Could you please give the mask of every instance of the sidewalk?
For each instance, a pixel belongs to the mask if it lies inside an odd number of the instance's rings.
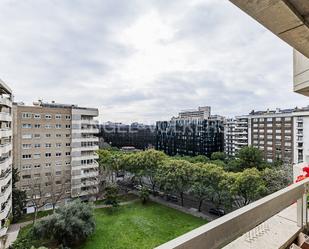
[[[157,197],[150,195],[150,200],[152,201],[166,206],[180,211],[191,215],[196,217],[208,220],[209,222],[214,220],[218,217],[213,217],[197,211],[195,209],[191,209],[166,201],[163,199],[159,197]]]

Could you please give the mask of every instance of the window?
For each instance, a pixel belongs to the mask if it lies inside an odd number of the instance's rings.
[[[51,129],[52,127],[50,124],[46,124],[45,127],[45,129]]]
[[[52,117],[50,114],[46,114],[45,117],[45,119],[51,119]]]
[[[70,115],[66,115],[65,118],[67,120],[71,120],[71,116]]]
[[[64,153],[67,155],[65,156],[70,156],[72,154],[69,152]]]
[[[47,158],[51,157],[51,153],[45,153],[45,157]]]
[[[55,181],[56,185],[60,185],[61,183],[61,181],[56,181],[56,183]]]
[[[27,112],[23,113],[22,114],[22,118],[25,119],[30,119],[32,115],[31,113],[25,113]]]
[[[45,167],[51,167],[51,163],[47,163],[46,162]]]
[[[51,134],[46,134],[46,136],[45,134],[46,138],[50,138],[51,136]]]
[[[56,134],[56,138],[60,138],[61,136],[61,134]]]
[[[22,148],[25,149],[30,149],[31,148],[31,144],[22,144]]]
[[[28,165],[23,165],[22,168],[23,170],[27,170],[31,169],[32,165],[30,164],[26,164]]]
[[[26,154],[22,155],[22,158],[25,159],[31,159],[32,157],[32,155],[30,154]]]
[[[22,139],[32,139],[32,134],[23,134],[22,137]]]
[[[22,124],[22,128],[28,129],[33,127],[32,126],[31,124],[30,124]]]
[[[60,157],[61,156],[61,152],[56,152],[55,156],[56,154],[56,157]]]
[[[71,145],[71,143],[66,143],[66,147],[70,147]]]
[[[46,171],[45,176],[51,176],[51,172],[47,172]]]
[[[39,159],[41,156],[41,154],[39,153],[35,153],[33,156],[34,159]]]
[[[40,148],[41,146],[41,144],[35,144],[34,147],[36,148]]]
[[[55,127],[57,129],[61,129],[61,124],[56,124]]]
[[[35,166],[34,164],[34,168],[40,168],[42,166],[40,164],[36,164]]]
[[[52,144],[51,146],[51,143],[46,143],[45,146],[47,148],[51,148]]]
[[[25,179],[31,179],[31,175],[23,175],[22,178]]]
[[[70,129],[71,127],[71,125],[66,125],[66,127],[65,125],[66,129]]]
[[[55,175],[61,175],[61,171],[57,171],[56,170]]]
[[[69,138],[71,137],[71,134],[66,134],[66,137]]]
[[[68,167],[71,163],[70,162],[66,162],[66,164]]]
[[[39,124],[34,124],[34,128],[41,128],[41,125]]]
[[[34,119],[41,119],[41,115],[39,114],[34,114]]]
[[[61,119],[61,114],[56,114],[55,117],[55,119]]]
[[[54,163],[56,164],[54,165],[58,166],[62,166],[62,162],[60,161],[58,161]]]
[[[40,139],[41,135],[40,137],[40,134],[34,134],[34,138],[36,139]]]
[[[56,143],[56,148],[60,148],[61,147],[61,143]]]
[[[40,178],[40,173],[36,173],[35,175],[34,173],[34,178]]]

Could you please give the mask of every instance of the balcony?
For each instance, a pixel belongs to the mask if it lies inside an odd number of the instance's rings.
[[[0,144],[0,154],[4,154],[9,153],[12,149],[12,143],[8,142],[10,143],[2,144]]]
[[[0,99],[0,105],[3,105],[11,108],[12,106],[12,101],[8,98],[1,96]]]
[[[4,112],[0,112],[0,120],[3,121],[7,121],[11,122],[12,121],[12,117],[10,113]]]
[[[6,137],[11,137],[12,135],[12,130],[9,128],[2,128],[4,129],[0,129],[0,137],[3,137],[1,138]]]
[[[99,147],[98,145],[93,145],[95,146],[84,146],[80,147],[81,149],[81,151],[96,151],[100,148]]]
[[[191,248],[198,249],[202,249],[206,248],[213,249],[221,248],[230,249],[235,248],[239,249],[246,248],[283,248],[289,245],[304,228],[308,223],[307,200],[307,190],[309,186],[309,179],[306,179],[301,182],[292,185],[235,211],[177,238],[158,247],[155,249],[187,249]],[[267,229],[269,233],[265,236],[261,236],[264,232],[260,231]],[[263,243],[267,245],[267,247],[263,246]],[[252,239],[250,237],[251,233]]]

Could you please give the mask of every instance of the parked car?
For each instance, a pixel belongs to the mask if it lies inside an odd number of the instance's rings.
[[[139,191],[143,188],[142,187],[141,185],[134,185],[134,188]]]
[[[178,202],[178,197],[174,195],[168,194],[167,193],[166,198],[167,201]]]
[[[212,214],[219,216],[224,216],[225,214],[225,210],[221,208],[211,208],[210,210],[209,208],[209,213]]]

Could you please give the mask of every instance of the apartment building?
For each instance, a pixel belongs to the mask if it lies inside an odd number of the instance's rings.
[[[98,148],[98,137],[94,136],[98,133],[97,123],[92,119],[98,115],[97,109],[79,107],[75,105],[68,105],[53,103],[46,103],[39,101],[30,106],[19,103],[13,104],[13,116],[14,148],[13,159],[14,165],[20,173],[20,180],[16,186],[23,190],[26,190],[29,199],[37,199],[43,204],[50,205],[51,200],[57,198],[63,200],[78,197],[87,197],[93,194],[97,191],[97,186],[98,164],[95,159],[99,158],[95,152]]]
[[[258,111],[253,111],[248,115],[240,116],[235,118],[232,123],[234,130],[226,129],[227,134],[225,137],[226,151],[227,155],[234,156],[242,147],[251,145],[259,149],[264,152],[264,157],[268,162],[272,162],[276,160],[281,160],[287,163],[296,163],[309,162],[309,149],[308,145],[309,141],[304,137],[309,137],[309,129],[308,125],[309,115],[308,116],[309,107],[302,108],[298,108],[282,110],[278,109],[274,110]],[[229,148],[233,147],[234,151]]]
[[[197,116],[195,111],[191,111],[192,115],[188,112],[184,116],[181,112],[177,118],[173,118],[169,121],[158,121],[156,125],[156,149],[164,151],[167,154],[172,156],[177,155],[187,155],[191,156],[202,155],[210,156],[214,152],[223,151],[224,147],[224,122],[221,116],[211,116],[209,112]],[[201,109],[201,106],[197,111],[198,113]],[[210,107],[206,109],[210,111]]]
[[[0,249],[3,245],[2,237],[6,234],[8,227],[8,220],[11,213],[12,203],[12,128],[12,117],[11,113],[12,103],[12,92],[10,88],[0,79],[0,192],[1,190],[0,199]]]
[[[224,150],[225,154],[231,156],[235,156],[235,136],[236,120],[233,118],[229,118],[231,119],[227,119],[225,124],[224,131]]]
[[[179,118],[184,119],[198,118],[199,119],[208,119],[210,117],[211,113],[211,107],[209,106],[206,106],[202,107],[198,107],[198,109],[196,110],[194,109],[184,110],[179,113]]]

